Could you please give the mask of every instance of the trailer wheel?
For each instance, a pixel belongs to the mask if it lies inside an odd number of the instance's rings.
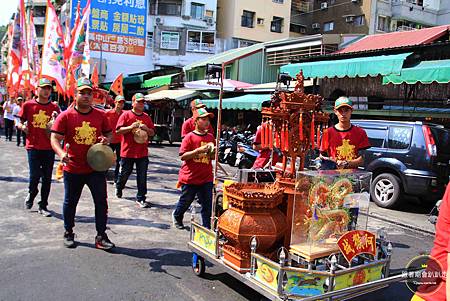
[[[200,256],[195,253],[193,253],[192,256],[192,269],[195,275],[201,277],[202,277],[205,272],[205,262],[204,258]]]

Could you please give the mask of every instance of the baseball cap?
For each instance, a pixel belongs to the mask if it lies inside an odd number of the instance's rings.
[[[80,91],[84,89],[88,89],[92,90],[92,84],[88,77],[82,77],[78,79],[77,84],[77,90]]]
[[[213,118],[214,118],[214,114],[210,112],[209,112],[204,108],[200,108],[196,110],[194,114],[195,119],[200,118],[206,117]]]
[[[23,99],[23,97],[22,96],[18,96],[17,99],[18,101],[22,101]]]
[[[52,84],[51,80],[47,79],[49,78],[42,78],[39,81],[39,85],[38,85],[39,87],[50,86],[51,88]]]
[[[145,99],[144,95],[141,93],[137,93],[133,95],[132,100],[133,101],[144,99]]]
[[[115,98],[115,102],[121,102],[119,101],[125,102],[125,100],[124,96],[120,95],[117,95]]]
[[[191,108],[197,108],[195,109],[204,108],[207,106],[199,99],[196,99],[192,101],[191,102]]]
[[[335,101],[334,109],[339,109],[340,107],[347,106],[351,108],[354,108],[351,106],[353,106],[352,102],[348,97],[342,96]]]

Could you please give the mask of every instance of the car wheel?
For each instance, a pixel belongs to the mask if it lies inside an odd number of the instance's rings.
[[[372,199],[379,207],[388,208],[392,208],[400,204],[401,196],[401,192],[400,179],[396,176],[392,174],[388,173],[383,173],[379,175],[372,181],[370,194]]]

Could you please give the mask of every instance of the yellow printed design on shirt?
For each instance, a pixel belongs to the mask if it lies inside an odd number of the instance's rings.
[[[336,159],[339,160],[351,160],[355,159],[355,146],[350,144],[350,140],[346,139],[343,139],[342,141],[342,145],[336,148]]]
[[[46,115],[46,112],[43,110],[39,110],[39,113],[37,114],[33,114],[33,118],[32,125],[36,128],[46,129],[47,127],[47,125],[50,119],[50,116]]]
[[[76,133],[74,137],[74,141],[78,144],[91,145],[95,143],[97,138],[96,135],[96,128],[94,127],[90,127],[90,122],[83,121],[81,127],[75,127]]]
[[[202,153],[197,157],[193,159],[194,162],[199,163],[209,164],[210,163],[210,159],[208,155],[209,154]],[[201,144],[201,146],[203,146],[207,144],[207,142],[202,141]]]

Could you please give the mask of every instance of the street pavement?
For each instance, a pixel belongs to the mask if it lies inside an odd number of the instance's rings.
[[[48,206],[54,216],[49,218],[38,215],[36,205],[30,213],[23,210],[23,202],[27,192],[28,170],[25,148],[15,146],[15,142],[4,142],[3,137],[0,143],[0,162],[2,169],[0,176],[0,300],[225,300],[262,300],[261,295],[235,279],[218,266],[208,264],[204,278],[195,277],[191,269],[191,254],[186,247],[190,232],[173,228],[171,224],[171,213],[180,195],[175,185],[180,164],[177,145],[150,146],[150,162],[148,174],[148,200],[153,204],[152,208],[142,209],[133,202],[136,189],[135,176],[131,176],[122,199],[115,198],[113,185],[108,184],[109,204],[109,237],[117,246],[113,252],[108,253],[94,248],[95,225],[92,199],[86,186],[78,206],[75,231],[79,246],[74,249],[67,249],[62,246],[63,225],[61,213],[62,209],[63,183],[54,181]],[[409,212],[376,209],[371,203],[372,217],[369,222],[369,229],[375,230],[384,227],[393,243],[392,272],[398,273],[413,256],[429,252],[433,242],[432,227],[427,226],[432,232],[417,231],[426,220],[426,210],[406,208]],[[377,300],[410,300],[411,294],[402,282],[378,292],[355,299],[360,301]],[[184,218],[187,225],[189,217],[188,213]],[[414,227],[406,227],[414,222]]]

